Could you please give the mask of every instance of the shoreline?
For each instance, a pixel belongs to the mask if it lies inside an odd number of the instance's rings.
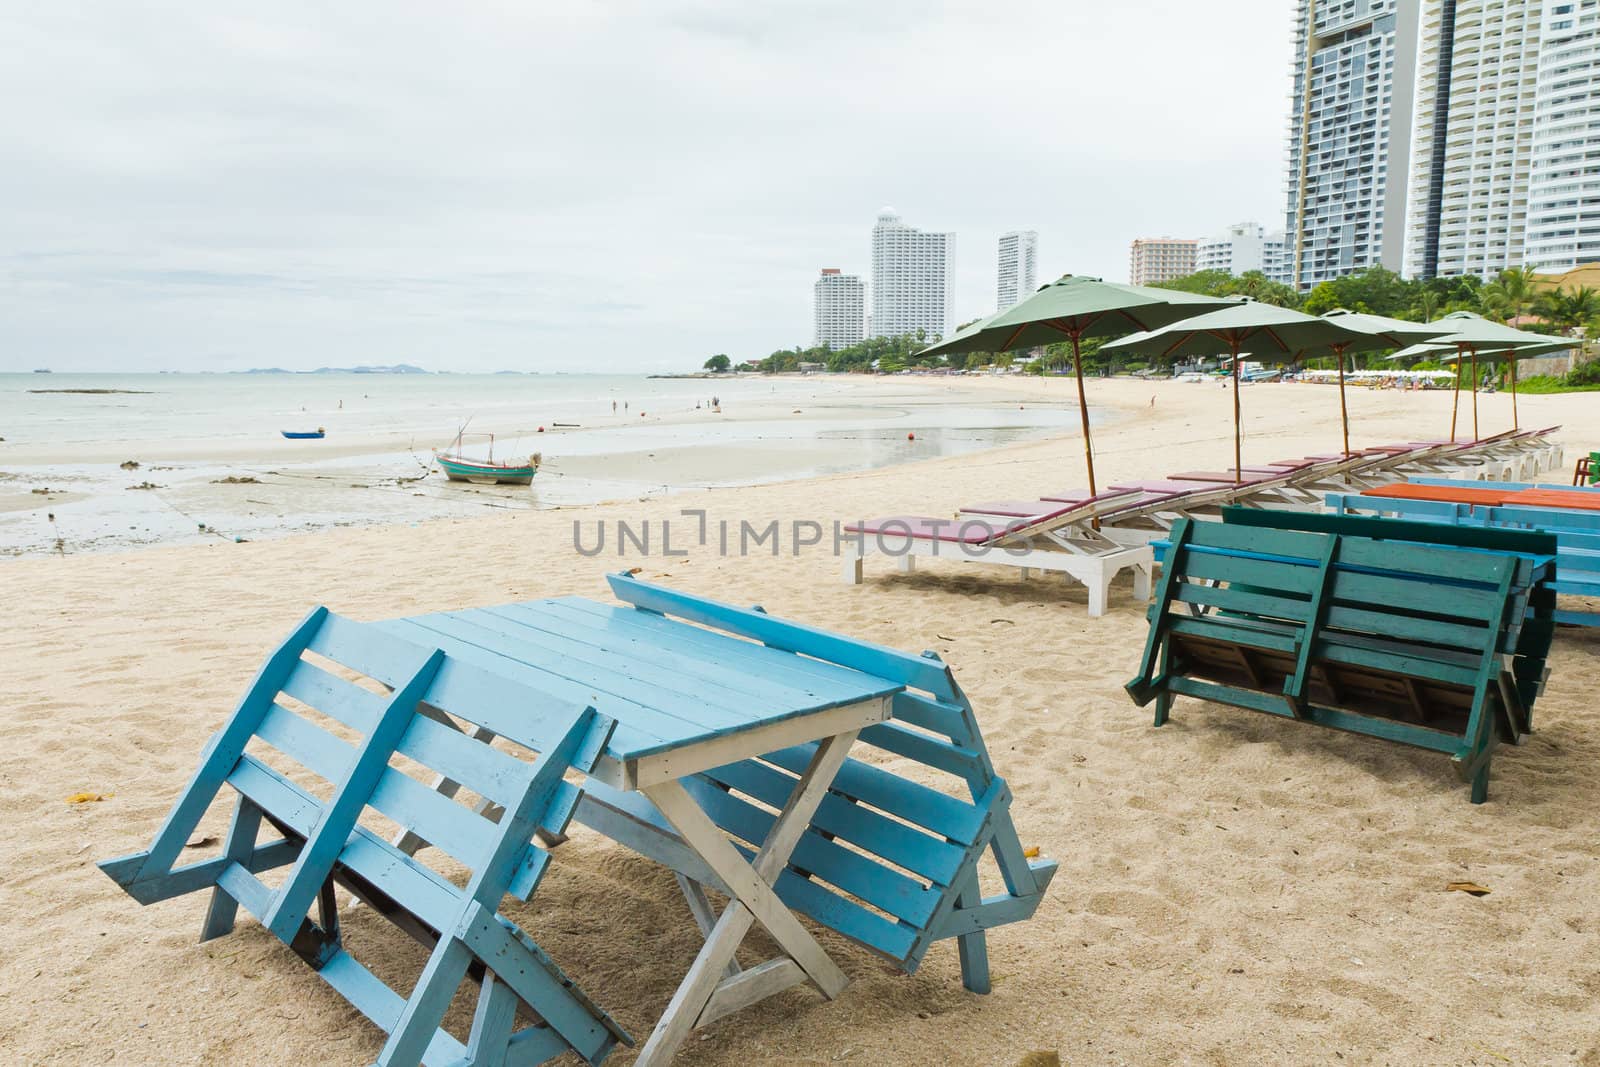
[[[726,398],[721,413],[682,397],[663,410],[585,416],[579,424],[522,425],[503,415],[496,425],[501,456],[520,446],[541,451],[545,459],[532,487],[474,486],[445,481],[411,433],[353,429],[320,441],[208,439],[0,445],[0,556],[19,557],[68,551],[109,551],[182,541],[267,539],[330,526],[402,524],[482,514],[486,509],[548,510],[696,491],[786,482],[944,455],[965,455],[1013,443],[1078,435],[1075,397],[1054,380],[974,379],[964,381],[834,376],[797,383],[791,376],[750,376],[739,398]],[[1092,413],[1097,423],[1126,416],[1121,407],[1109,402]]]

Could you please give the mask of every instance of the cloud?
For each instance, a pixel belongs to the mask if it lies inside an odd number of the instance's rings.
[[[1052,3],[475,3],[452,8],[358,1],[341,4],[34,5],[14,12],[0,89],[15,104],[0,115],[0,368],[149,369],[413,361],[438,369],[654,369],[695,366],[711,351],[755,355],[809,340],[811,280],[821,265],[866,271],[870,225],[879,206],[893,202],[911,224],[957,232],[955,319],[992,308],[995,237],[1011,228],[1041,231],[1041,271],[1125,276],[1128,241],[1146,233],[1202,234],[1247,217],[1274,227],[1281,221],[1289,15],[1270,0],[1235,0],[1222,20],[1214,6],[1138,0],[1107,6]]]

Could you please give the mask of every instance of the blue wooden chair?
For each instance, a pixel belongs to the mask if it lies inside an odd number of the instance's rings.
[[[1031,918],[1057,868],[1056,860],[1027,858],[1009,811],[1012,793],[990,761],[970,702],[937,654],[902,652],[646,582],[621,574],[609,578],[615,596],[646,614],[669,616],[894,682],[904,688],[893,697],[893,720],[862,729],[857,742],[891,761],[905,761],[921,775],[950,785],[943,790],[866,759],[847,759],[774,887],[786,905],[913,972],[934,942],[956,937],[965,987],[981,993],[990,991],[985,929]],[[684,781],[687,789],[748,858],[764,837],[816,748],[804,744],[711,770]],[[670,828],[648,803],[591,781],[578,817],[699,882],[722,888],[675,845]],[[1005,891],[985,898],[979,888],[979,865],[991,855]]]
[[[597,1064],[628,1035],[577,988],[522,930],[498,912],[506,894],[528,900],[548,866],[549,853],[532,843],[536,833],[560,835],[577,807],[580,791],[562,779],[567,769],[591,770],[615,724],[590,709],[554,699],[530,702],[535,693],[317,608],[270,657],[218,734],[148,850],[101,863],[100,868],[143,905],[204,889],[212,892],[201,941],[229,933],[241,904],[389,1037],[376,1061],[384,1065],[534,1064],[569,1052]],[[340,935],[335,885],[343,887],[430,948],[429,959],[408,996],[395,991],[349,954]],[[225,783],[238,795],[220,856],[176,867],[187,841]],[[462,887],[395,846],[374,828],[373,812],[436,845],[471,871]],[[470,1037],[464,1044],[440,1027],[450,1003],[469,971],[481,981]],[[485,799],[471,808],[397,768],[396,757],[435,771]],[[382,695],[319,666],[306,653],[366,676],[409,679]],[[496,750],[481,739],[499,733],[538,753],[530,762]],[[256,875],[286,866],[288,875],[272,889]],[[298,708],[311,709],[344,729],[329,730]],[[282,836],[259,843],[263,821]],[[536,1022],[517,1026],[518,1010]]]

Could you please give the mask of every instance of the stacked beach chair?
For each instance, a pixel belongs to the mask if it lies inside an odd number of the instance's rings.
[[[1155,725],[1166,723],[1176,697],[1187,696],[1447,753],[1478,804],[1486,800],[1491,757],[1499,743],[1516,743],[1531,730],[1531,709],[1542,687],[1553,626],[1554,537],[1519,531],[1450,530],[1424,524],[1230,508],[1220,524],[1180,520],[1164,550],[1162,575],[1138,672],[1126,688],[1137,704],[1155,703]]]
[[[576,822],[673,869],[706,943],[635,1062],[667,1064],[691,1031],[798,984],[835,998],[849,981],[799,918],[835,931],[911,973],[938,941],[955,939],[967,988],[989,991],[986,929],[1031,917],[1056,871],[1055,861],[1027,857],[1010,815],[1011,793],[988,757],[971,705],[937,655],[904,653],[617,575],[610,580],[620,605],[562,598],[361,625],[319,607],[274,651],[212,742],[149,849],[100,864],[105,873],[143,904],[204,890],[210,899],[201,940],[229,933],[241,905],[387,1036],[376,1062],[387,1065],[528,1065],[567,1055],[594,1064],[631,1039],[502,908],[507,898],[530,900]],[[395,989],[354,956],[340,934],[340,903],[354,896],[428,949],[416,981]],[[232,823],[217,855],[178,866],[178,856],[225,785],[233,796]],[[476,1010],[464,1041],[441,1024],[463,983],[476,994]],[[779,955],[746,968],[735,953],[757,923],[771,936]],[[727,898],[719,914],[707,890]]]
[[[1565,597],[1600,599],[1600,488],[1556,486],[1512,482],[1495,484],[1424,478],[1410,482],[1371,487],[1360,493],[1331,493],[1326,496],[1327,509],[1337,514],[1393,516],[1421,522],[1445,524],[1458,527],[1540,531],[1555,536],[1557,573],[1552,588]],[[1556,609],[1557,622],[1586,626],[1600,626],[1600,610],[1575,606]]]

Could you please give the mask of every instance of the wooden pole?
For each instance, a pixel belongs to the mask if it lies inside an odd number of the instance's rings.
[[[1343,433],[1343,454],[1348,457],[1350,453],[1349,430],[1349,422],[1346,402],[1344,345],[1332,346],[1338,361],[1338,381]]]
[[[1459,394],[1461,382],[1462,366],[1462,346],[1458,344],[1457,358],[1452,401],[1452,410],[1450,440],[1453,444],[1456,440],[1457,415],[1459,404]]]
[[[1477,348],[1473,347],[1471,357],[1472,379],[1472,397],[1474,440],[1481,440],[1478,419],[1478,377],[1476,353]]]
[[[1517,409],[1517,357],[1514,351],[1508,354],[1510,361],[1510,386],[1513,405],[1513,426],[1514,430],[1519,428]]]
[[[1241,420],[1239,360],[1240,341],[1235,336],[1230,338],[1230,346],[1232,357],[1232,379],[1235,431],[1236,485],[1242,484],[1242,437]]]
[[[1073,331],[1071,338],[1085,454],[1089,492],[1091,497],[1097,494],[1090,431],[1090,425],[1080,353],[1081,332]]]

